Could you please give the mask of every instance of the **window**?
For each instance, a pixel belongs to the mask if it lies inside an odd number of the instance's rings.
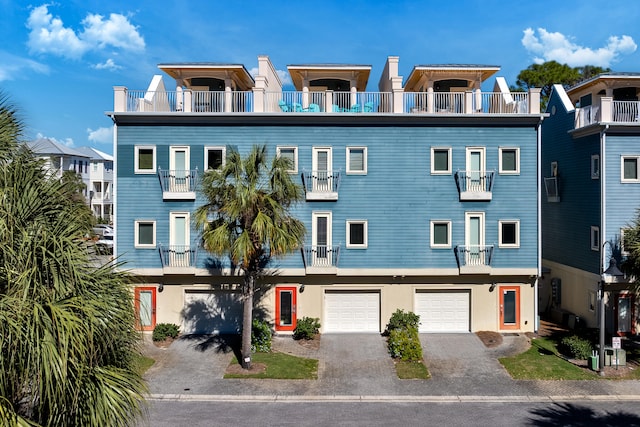
[[[91,163],[92,167],[92,170],[93,172],[97,172],[98,168],[98,164],[97,162],[93,162]]]
[[[625,257],[629,256],[628,243],[625,243],[625,234],[627,234],[627,238],[629,238],[630,229],[626,228],[621,228],[620,231],[620,239],[619,243],[620,251],[622,256]]]
[[[591,235],[590,239],[591,243],[591,250],[595,251],[599,251],[600,245],[600,231],[598,226],[591,226]]]
[[[156,153],[155,146],[135,146],[135,173],[156,173]]]
[[[451,148],[447,147],[431,147],[431,174],[451,174],[452,167],[451,164]]]
[[[146,221],[140,220],[135,222],[135,248],[156,248],[155,235],[155,228],[156,224],[155,221]]]
[[[205,147],[205,163],[204,165],[205,171],[211,169],[218,169],[224,166],[225,161],[226,149],[223,147]]]
[[[291,166],[287,171],[290,173],[297,173],[298,169],[298,156],[297,147],[277,147],[277,156],[288,159]]]
[[[591,179],[599,179],[600,175],[600,159],[598,154],[596,154],[591,156]]]
[[[367,234],[367,220],[347,220],[347,248],[359,248],[363,249],[367,247],[368,243]]]
[[[436,248],[451,248],[451,221],[441,220],[435,220],[431,222],[431,247]]]
[[[621,159],[622,176],[621,177],[622,182],[640,182],[640,178],[638,174],[638,161],[640,160],[640,156],[622,156]]]
[[[367,174],[367,147],[347,147],[346,151],[347,173],[350,174]]]
[[[504,248],[515,248],[519,247],[519,220],[499,220],[499,247]]]
[[[590,312],[595,312],[596,308],[596,292],[592,290],[588,290],[588,308]]]
[[[500,151],[499,162],[499,173],[504,174],[520,174],[519,165],[519,148],[512,148],[502,147],[498,150]]]

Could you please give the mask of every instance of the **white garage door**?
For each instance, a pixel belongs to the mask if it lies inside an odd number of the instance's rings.
[[[380,296],[379,292],[325,292],[324,305],[325,307],[323,332],[380,332]]]
[[[420,315],[420,321],[419,332],[469,332],[470,328],[469,320],[470,312],[470,296],[469,292],[417,292],[415,295],[415,313]]]
[[[242,325],[242,304],[239,300],[239,294],[225,292],[203,291],[185,291],[184,300],[184,305],[181,315],[183,322],[182,333],[187,334],[215,334],[236,333],[240,332]]]

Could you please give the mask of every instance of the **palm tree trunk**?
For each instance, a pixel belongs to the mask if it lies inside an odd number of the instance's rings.
[[[253,300],[255,278],[251,273],[244,276],[244,296],[243,317],[242,340],[242,345],[241,350],[242,360],[241,364],[244,369],[251,369],[251,342],[252,322]]]

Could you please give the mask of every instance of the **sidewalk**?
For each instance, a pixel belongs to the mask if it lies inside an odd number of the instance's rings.
[[[487,400],[503,401],[589,400],[640,400],[640,381],[628,380],[556,381],[514,381],[496,359],[503,354],[523,345],[524,336],[505,336],[502,345],[493,349],[486,348],[475,334],[422,334],[420,338],[425,352],[425,360],[433,378],[426,380],[400,380],[396,376],[392,360],[387,353],[385,339],[377,334],[323,334],[317,350],[304,347],[288,336],[275,336],[273,343],[274,350],[319,360],[318,380],[223,379],[224,372],[233,355],[229,349],[206,337],[176,340],[168,349],[161,349],[148,342],[144,351],[157,362],[146,374],[152,399],[209,400],[284,400],[407,401],[460,401]]]

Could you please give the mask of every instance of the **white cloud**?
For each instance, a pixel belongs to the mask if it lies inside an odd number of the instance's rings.
[[[49,67],[33,60],[20,57],[0,50],[0,82],[24,77],[25,70],[30,70],[42,74],[49,74]]]
[[[28,44],[31,52],[50,54],[75,59],[79,58],[89,51],[103,49],[107,47],[119,48],[124,50],[139,51],[144,49],[145,43],[143,38],[125,16],[112,13],[106,21],[102,15],[90,14],[82,21],[83,31],[77,33],[72,28],[66,27],[61,19],[50,14],[48,10],[48,4],[33,8],[27,21],[27,26],[30,30]]]
[[[40,139],[43,138],[49,139],[55,142],[66,146],[71,148],[74,147],[74,142],[72,138],[58,139],[54,137],[52,137],[46,136],[41,133],[37,133],[36,138],[36,139]]]
[[[539,63],[553,60],[574,67],[586,65],[591,65],[609,68],[622,55],[630,54],[636,51],[637,46],[632,37],[626,35],[609,37],[605,46],[595,49],[581,46],[575,43],[568,37],[558,32],[549,32],[543,28],[537,28],[538,37],[533,29],[527,28],[521,41],[526,50],[534,55],[534,62]]]
[[[291,81],[290,75],[287,70],[276,70],[276,72],[280,79],[283,86],[291,85],[292,83],[292,79]],[[249,70],[250,74],[255,78],[256,75],[258,75],[258,67],[254,67]]]
[[[88,140],[96,143],[107,144],[111,144],[113,141],[113,128],[109,127],[100,127],[99,129],[93,130],[89,128],[87,130],[88,136]]]
[[[122,67],[116,64],[113,60],[113,59],[109,58],[103,63],[99,63],[94,65],[93,68],[100,70],[102,69],[111,70],[115,70],[122,69]]]

